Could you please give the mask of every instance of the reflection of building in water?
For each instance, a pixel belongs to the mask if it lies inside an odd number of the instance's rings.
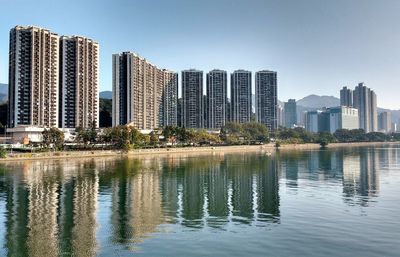
[[[56,256],[61,253],[70,255],[73,251],[75,255],[94,256],[96,248],[95,232],[96,226],[96,216],[95,218],[98,185],[96,172],[85,169],[85,176],[80,176],[80,169],[70,163],[53,161],[39,161],[37,162],[25,162],[21,172],[16,171],[9,178],[7,205],[9,217],[7,223],[7,248],[11,256]],[[67,179],[59,174],[68,174],[72,176]],[[68,172],[68,165],[73,165],[70,172]]]
[[[216,227],[220,226],[226,223],[229,214],[228,199],[228,186],[227,171],[226,167],[224,163],[217,163],[219,164],[212,165],[209,169],[209,171],[206,176],[207,186],[208,212],[209,218],[207,222],[208,225]]]
[[[285,154],[282,160],[281,167],[284,172],[286,180],[286,184],[288,187],[292,187],[297,188],[298,184],[298,176],[300,161],[300,159],[297,153],[291,153],[291,152],[286,155]]]
[[[355,201],[351,198],[357,197],[358,199],[356,201],[363,205],[367,205],[371,197],[377,196],[379,189],[379,174],[377,171],[377,165],[378,163],[377,156],[374,150],[361,149],[357,155],[348,156],[344,156],[343,161],[343,190],[345,198],[345,201],[351,202]]]
[[[246,156],[241,156],[241,163],[243,164],[235,163],[232,165],[234,166],[229,168],[229,178],[232,182],[232,187],[233,191],[232,196],[233,214],[236,221],[249,222],[253,216],[253,185],[252,181],[253,177],[252,175],[253,171],[249,167],[244,165],[249,163],[245,159],[249,158]]]
[[[204,194],[205,194],[204,188],[205,178],[205,169],[208,165],[208,161],[202,160],[199,162],[193,162],[192,160],[186,163],[182,181],[178,181],[182,184],[182,198],[183,210],[182,215],[183,221],[183,225],[190,227],[197,227],[201,226],[203,222],[202,217],[203,219]]]
[[[141,161],[128,159],[117,167],[117,171],[120,172],[119,177],[113,178],[111,185],[112,187],[112,213],[113,235],[115,241],[120,242],[139,242],[151,233],[156,231],[158,225],[163,222],[163,215],[161,207],[160,181],[159,166],[152,166],[152,161]]]
[[[255,222],[276,222],[279,218],[279,189],[277,163],[274,158],[264,156],[226,155],[221,154],[210,157],[188,158],[181,160],[180,164],[172,169],[166,163],[163,170],[161,185],[161,192],[163,199],[163,212],[167,215],[167,219],[171,221],[175,220],[185,226],[195,228],[207,227],[221,228],[229,222],[237,222],[251,225]]]
[[[257,219],[264,221],[269,220],[278,221],[280,212],[279,209],[279,179],[276,160],[272,158],[268,160],[263,160],[260,172],[257,181],[257,195],[258,197],[257,202],[258,210],[257,208],[258,215]]]

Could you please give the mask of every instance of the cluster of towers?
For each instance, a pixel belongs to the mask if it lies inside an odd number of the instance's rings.
[[[204,82],[203,71],[192,69],[181,71],[181,99],[178,99],[178,73],[158,68],[133,52],[125,52],[113,55],[113,126],[124,124],[131,124],[140,129],[152,129],[169,125],[179,125],[188,128],[196,128],[219,129],[224,126],[227,121],[232,121],[242,123],[252,121],[252,72],[244,70],[235,70],[230,77],[230,102],[228,98],[228,76],[226,71],[214,69],[206,74],[206,94],[204,95],[203,80]],[[272,71],[260,71],[255,73],[255,120],[266,125],[271,130],[277,129],[277,73]]]
[[[359,83],[354,90],[344,87],[340,92],[340,102],[341,106],[353,107],[358,109],[359,125],[360,128],[365,130],[366,133],[371,132],[378,131],[378,123],[377,102],[377,98],[375,92],[369,88],[364,85],[364,83]]]
[[[8,127],[27,126],[73,128],[80,127],[99,126],[99,44],[91,39],[79,36],[61,36],[46,29],[32,26],[16,26],[10,30],[9,73],[9,98]]]

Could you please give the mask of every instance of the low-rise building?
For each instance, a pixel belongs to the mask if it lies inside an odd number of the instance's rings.
[[[306,119],[306,131],[317,133],[318,132],[328,132],[333,133],[339,129],[348,129],[350,130],[359,128],[358,110],[354,108],[343,106],[339,106],[316,111],[311,111],[307,112]]]

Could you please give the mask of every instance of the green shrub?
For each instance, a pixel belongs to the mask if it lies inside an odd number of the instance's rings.
[[[0,158],[6,158],[7,156],[7,150],[2,146],[0,146]]]

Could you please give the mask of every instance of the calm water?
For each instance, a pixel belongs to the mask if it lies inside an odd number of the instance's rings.
[[[282,152],[268,156],[264,153],[245,153],[139,158],[105,158],[89,160],[33,161],[0,164],[0,256],[208,256],[400,256],[400,145],[380,148],[356,148],[335,150]]]

